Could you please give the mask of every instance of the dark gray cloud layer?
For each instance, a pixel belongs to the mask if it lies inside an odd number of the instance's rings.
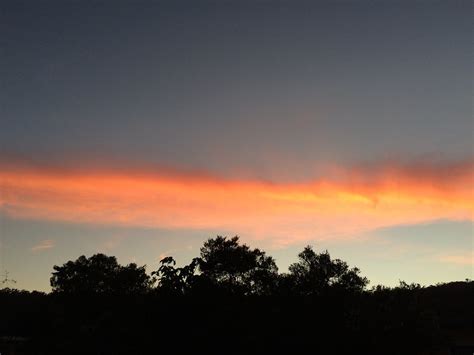
[[[70,165],[109,161],[160,164],[222,172],[245,172],[271,178],[300,178],[313,174],[318,164],[355,162],[396,156],[409,159],[427,154],[456,160],[472,155],[471,88],[471,3],[467,1],[342,1],[338,2],[258,1],[146,1],[140,2],[90,1],[6,1],[1,6],[0,24],[1,54],[0,106],[2,154],[26,157],[32,161]]]

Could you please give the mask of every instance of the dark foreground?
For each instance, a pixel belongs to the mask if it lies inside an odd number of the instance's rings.
[[[13,354],[154,354],[175,353],[204,354],[270,354],[274,353],[307,354],[474,354],[474,282],[454,282],[425,288],[403,287],[373,290],[355,294],[333,292],[325,295],[306,297],[286,295],[272,296],[239,296],[224,294],[175,296],[152,294],[120,296],[106,295],[84,296],[17,291],[6,289],[0,291],[0,351],[2,355]]]

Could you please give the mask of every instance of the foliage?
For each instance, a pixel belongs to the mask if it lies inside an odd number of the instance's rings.
[[[133,294],[147,291],[151,285],[153,281],[146,273],[145,266],[138,267],[135,263],[131,263],[126,266],[119,265],[115,257],[102,254],[96,254],[88,258],[81,256],[75,261],[69,261],[61,266],[55,265],[50,281],[53,292],[58,293],[81,294]]]
[[[214,239],[210,239],[206,241],[201,249],[201,256],[199,260],[199,268],[203,277],[208,278],[212,282],[233,293],[250,294],[269,294],[275,288],[278,274],[278,269],[274,259],[259,249],[252,249],[245,244],[239,245],[239,237],[229,238],[218,236]]]
[[[152,275],[157,275],[158,285],[158,289],[163,293],[170,295],[180,295],[188,293],[193,283],[193,277],[195,277],[195,272],[198,262],[197,258],[193,259],[191,263],[181,268],[175,267],[176,261],[171,257],[165,257],[160,261],[161,265],[157,271],[152,272]]]
[[[350,269],[346,263],[338,259],[332,259],[327,251],[318,254],[313,250],[311,246],[307,246],[298,256],[299,261],[289,266],[289,278],[295,292],[304,295],[315,295],[322,294],[331,289],[336,289],[348,291],[359,292],[363,290],[369,282],[367,278],[359,276],[360,271],[357,267]]]
[[[173,257],[166,257],[160,261],[161,266],[148,277],[144,266],[140,267],[133,263],[126,266],[119,265],[115,257],[97,253],[89,258],[81,256],[75,261],[69,261],[61,266],[54,266],[51,284],[54,293],[89,294],[105,293],[122,294],[130,294],[150,291],[153,283],[157,280],[156,292],[169,295],[181,295],[193,293],[209,293],[221,291],[237,295],[265,295],[280,294],[321,295],[330,290],[337,290],[347,292],[360,292],[367,286],[368,280],[361,276],[358,268],[349,268],[346,263],[338,259],[332,259],[327,251],[318,254],[308,245],[298,256],[299,261],[289,266],[289,274],[279,275],[274,259],[258,248],[254,249],[245,244],[240,244],[238,236],[231,238],[219,236],[206,241],[200,251],[200,257],[193,259],[191,263],[182,267],[177,267]],[[413,287],[402,283],[400,287]]]

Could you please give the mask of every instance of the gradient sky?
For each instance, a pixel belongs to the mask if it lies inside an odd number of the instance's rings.
[[[252,246],[261,247],[274,257],[283,272],[307,243],[361,268],[373,284],[397,285],[399,279],[425,284],[473,278],[474,152],[472,110],[472,5],[470,1],[375,1],[219,0],[211,1],[9,0],[0,3],[0,269],[7,269],[19,288],[48,290],[52,265],[98,252],[116,255],[121,263],[136,262],[155,270],[161,257],[172,254],[182,264],[198,254],[203,241],[216,235],[238,235]]]

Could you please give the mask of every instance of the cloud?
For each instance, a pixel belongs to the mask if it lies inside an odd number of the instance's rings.
[[[418,166],[408,166],[394,163],[344,169],[335,169],[327,176],[303,183],[279,183],[248,179],[227,179],[201,174],[182,174],[170,171],[149,173],[141,171],[65,171],[46,169],[13,168],[9,166],[0,170],[0,178],[3,193],[0,198],[0,209],[13,218],[48,220],[110,225],[176,229],[208,229],[229,231],[259,239],[271,239],[275,246],[313,239],[349,238],[359,233],[378,228],[402,224],[419,223],[438,219],[473,220],[473,161],[468,162]]]
[[[446,263],[454,264],[459,265],[469,265],[474,266],[474,254],[472,251],[471,253],[456,255],[448,255],[440,257],[439,261]]]
[[[50,239],[46,239],[48,240],[43,240],[38,244],[32,247],[31,250],[31,251],[36,253],[38,252],[42,252],[46,250],[54,248],[55,245],[55,241]]]

